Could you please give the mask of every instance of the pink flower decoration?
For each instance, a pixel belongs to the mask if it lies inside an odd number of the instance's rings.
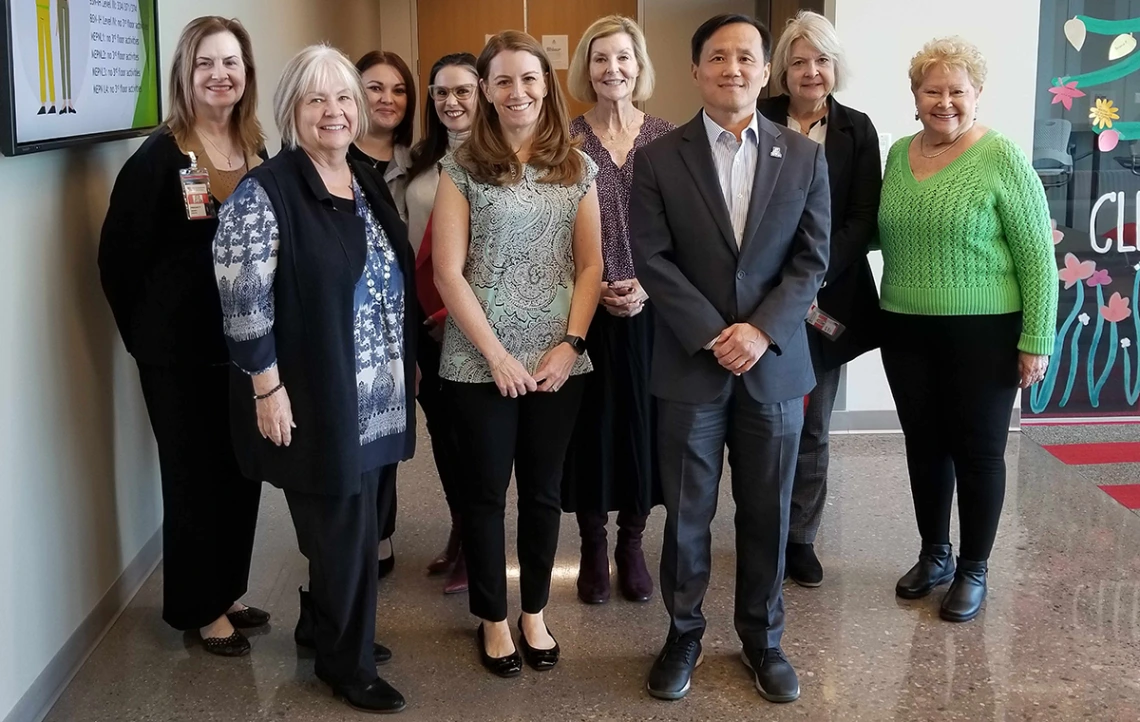
[[[1064,84],[1058,83],[1056,86],[1049,89],[1050,93],[1055,94],[1051,104],[1061,103],[1067,111],[1072,109],[1072,103],[1075,98],[1084,97],[1085,93],[1077,89],[1077,81],[1073,81]]]
[[[1062,241],[1064,237],[1064,233],[1057,229],[1057,222],[1055,219],[1051,219],[1051,223],[1053,239],[1053,244],[1056,245]]]
[[[1128,299],[1122,298],[1119,293],[1113,293],[1109,300],[1108,305],[1100,308],[1100,313],[1105,320],[1115,323],[1125,320],[1130,314],[1129,303]]]
[[[1086,284],[1090,287],[1102,286],[1110,284],[1112,280],[1108,273],[1107,269],[1101,269],[1096,271],[1086,280]]]
[[[1120,139],[1120,135],[1118,131],[1114,129],[1106,129],[1101,132],[1098,137],[1098,147],[1101,152],[1109,152],[1115,149],[1119,143]]]
[[[1081,262],[1076,256],[1071,253],[1067,253],[1065,257],[1065,267],[1059,270],[1059,278],[1066,283],[1064,287],[1067,290],[1080,281],[1090,278],[1096,272],[1096,264],[1092,261],[1087,261]]]

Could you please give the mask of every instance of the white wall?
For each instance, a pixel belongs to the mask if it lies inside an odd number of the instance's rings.
[[[98,283],[96,256],[98,233],[115,173],[139,142],[127,141],[0,160],[0,221],[3,225],[4,259],[0,269],[0,545],[0,720],[8,716],[159,527],[162,520],[156,454],[133,363],[122,348]],[[353,53],[379,42],[379,9],[375,0],[159,0],[161,66],[164,78],[182,25],[197,15],[216,13],[241,18],[252,34],[261,83],[260,116],[271,127],[271,96],[284,61],[305,44],[328,38]],[[270,149],[277,148],[277,134],[271,131]],[[27,712],[27,698],[17,712]]]
[[[979,105],[979,122],[992,127],[1016,141],[1027,153],[1031,153],[1036,87],[1036,68],[1040,3],[1036,0],[960,0],[950,4],[932,0],[833,0],[835,24],[842,39],[852,71],[849,87],[837,97],[843,102],[869,114],[880,133],[889,133],[893,141],[916,132],[921,126],[914,119],[914,105],[907,74],[910,59],[930,38],[958,34],[978,45],[987,60],[989,74]],[[847,369],[847,411],[891,411],[894,407],[877,352],[854,361]],[[881,269],[881,257],[873,252],[871,261],[877,275]]]

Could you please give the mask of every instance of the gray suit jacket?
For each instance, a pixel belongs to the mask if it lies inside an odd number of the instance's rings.
[[[768,334],[773,346],[742,379],[751,397],[759,403],[777,403],[805,395],[814,387],[815,379],[807,343],[805,316],[825,276],[830,232],[830,199],[827,166],[823,147],[760,116],[758,164],[742,244],[737,247],[728,210],[721,191],[701,112],[692,121],[637,151],[630,208],[631,245],[638,278],[653,301],[657,322],[650,391],[661,399],[690,403],[709,403],[723,393],[734,377],[703,347],[729,325],[745,321]]]

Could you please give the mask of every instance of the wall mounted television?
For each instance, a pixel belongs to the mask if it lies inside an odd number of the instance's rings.
[[[148,133],[160,123],[161,105],[157,39],[157,0],[0,0],[3,7],[0,34],[0,151],[7,157],[83,144],[134,137]]]

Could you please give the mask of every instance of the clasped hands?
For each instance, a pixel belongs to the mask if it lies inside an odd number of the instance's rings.
[[[541,360],[535,373],[531,375],[519,360],[504,350],[499,359],[490,365],[493,379],[503,397],[516,398],[530,392],[556,392],[565,384],[578,357],[577,353],[568,343],[562,342],[546,353]]]
[[[648,296],[637,279],[608,282],[602,281],[599,302],[607,312],[616,317],[629,318],[636,316],[644,309],[644,304]]]
[[[713,343],[711,349],[719,364],[737,376],[749,371],[767,351],[771,344],[771,339],[762,331],[747,323],[736,323],[723,330]]]

